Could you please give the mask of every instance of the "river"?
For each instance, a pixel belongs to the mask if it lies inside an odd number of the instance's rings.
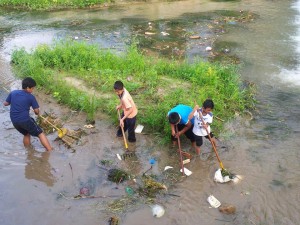
[[[238,184],[229,183],[221,184],[213,182],[213,176],[218,164],[215,157],[211,157],[207,160],[195,159],[188,165],[193,174],[175,185],[168,191],[180,195],[157,201],[167,210],[162,218],[153,218],[150,206],[141,205],[122,214],[115,214],[121,219],[120,224],[129,225],[160,224],[171,225],[182,224],[186,225],[199,224],[211,225],[231,224],[256,225],[271,224],[286,225],[299,224],[300,218],[299,208],[300,194],[300,152],[300,60],[300,1],[258,0],[249,0],[218,2],[203,0],[199,1],[189,0],[184,1],[131,3],[102,9],[74,10],[41,13],[37,12],[28,13],[0,10],[0,71],[1,85],[14,85],[14,76],[9,63],[13,48],[25,47],[28,51],[40,43],[50,43],[54,40],[66,37],[99,43],[104,48],[122,49],[131,37],[132,26],[147,26],[149,22],[154,24],[158,21],[171,21],[181,18],[187,18],[192,14],[214,10],[248,10],[259,16],[253,21],[246,24],[233,26],[230,31],[219,36],[217,40],[233,43],[231,51],[242,60],[240,71],[242,78],[255,84],[257,88],[257,104],[251,121],[238,116],[233,120],[226,123],[224,135],[228,149],[219,153],[225,167],[244,177]],[[115,198],[69,200],[58,197],[60,192],[70,196],[76,195],[81,187],[89,185],[94,195],[107,195],[124,196],[124,184],[117,188],[106,180],[106,173],[98,168],[99,159],[113,156],[124,148],[122,141],[114,138],[115,127],[106,116],[97,116],[96,129],[72,152],[55,140],[55,134],[48,136],[56,149],[50,154],[43,152],[39,143],[35,138],[33,144],[36,150],[25,150],[22,144],[20,135],[13,129],[9,119],[9,110],[1,105],[0,156],[0,182],[1,186],[0,199],[0,224],[6,225],[99,224],[108,224],[109,217],[115,215],[103,210],[106,203]],[[151,136],[138,136],[137,144],[128,146],[136,149],[139,160],[133,161],[130,169],[142,171],[148,168],[147,160],[152,156],[166,158],[164,149],[153,140]],[[59,116],[68,115],[67,126],[71,129],[84,125],[84,117],[82,113],[74,112],[58,104],[49,96],[39,93],[38,97],[42,109],[56,112]],[[225,215],[210,207],[206,199],[211,193],[222,203],[236,206],[236,213],[232,215]],[[153,169],[153,173],[160,173],[169,161],[159,160]],[[115,160],[113,164],[130,167],[129,163]],[[195,56],[195,47],[186,52],[188,57]],[[0,90],[1,99],[5,99],[6,91]],[[200,55],[205,56],[206,52],[200,48]]]

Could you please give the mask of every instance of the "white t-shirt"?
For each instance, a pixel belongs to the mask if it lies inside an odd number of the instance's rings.
[[[197,111],[195,111],[194,116],[194,122],[193,133],[198,136],[206,136],[208,135],[205,128],[202,125],[202,121],[199,115],[199,112]],[[206,124],[211,124],[213,120],[213,114],[211,113],[209,113],[204,116],[203,114],[203,119]],[[207,129],[210,134],[210,126],[208,125]]]

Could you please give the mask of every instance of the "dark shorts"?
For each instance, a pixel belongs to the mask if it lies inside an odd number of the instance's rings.
[[[29,134],[36,137],[44,131],[37,125],[36,121],[32,118],[29,118],[31,119],[25,122],[21,122],[13,123],[13,125],[21,134],[25,135]]]
[[[184,135],[192,142],[196,141],[195,140],[195,139],[194,135],[192,131],[193,129],[193,124],[190,129],[185,132]],[[178,131],[180,131],[184,129],[185,125],[181,124],[178,124],[177,127],[178,127]],[[172,135],[171,134],[171,139],[172,141],[176,141],[178,139],[176,138]]]
[[[194,134],[195,139],[196,143],[196,146],[200,146],[198,147],[202,146],[203,143],[203,136],[202,136],[198,136]],[[210,134],[211,138],[215,137],[214,136],[212,132]],[[206,136],[204,136],[207,140],[208,139],[209,139],[208,135]]]

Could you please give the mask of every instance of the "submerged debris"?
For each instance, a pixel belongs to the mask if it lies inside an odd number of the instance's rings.
[[[118,218],[113,216],[112,218],[111,216],[108,222],[109,222],[109,225],[118,225],[119,223],[119,219]]]
[[[50,123],[55,125],[56,127],[61,128],[62,128],[63,125],[61,120],[55,116],[55,115],[51,113],[51,114],[45,112],[42,116],[43,117],[37,117],[36,121],[43,130],[45,134],[49,134],[55,132],[56,130],[50,124]]]
[[[119,169],[112,169],[108,170],[108,180],[116,183],[120,183],[128,179],[129,178],[129,174],[123,170]]]
[[[145,176],[142,176],[142,180],[144,184],[144,185],[139,187],[138,190],[138,191],[140,195],[148,197],[153,198],[159,193],[159,191],[163,190],[167,190],[167,187],[163,184],[156,181],[151,177],[147,175],[143,175]]]
[[[78,142],[84,133],[84,131],[83,130],[79,128],[80,129],[74,130],[69,130],[68,128],[67,133],[60,139],[69,147],[70,147]]]

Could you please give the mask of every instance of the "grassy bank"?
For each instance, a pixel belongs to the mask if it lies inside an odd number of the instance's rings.
[[[70,8],[80,8],[91,7],[105,3],[113,2],[110,0],[1,0],[0,2],[0,6],[5,7],[12,8],[25,9],[34,10],[38,10],[43,9],[41,10],[49,9]]]
[[[109,51],[100,50],[97,46],[75,41],[64,41],[50,45],[40,45],[33,52],[28,53],[23,49],[13,51],[12,60],[17,73],[21,77],[32,76],[40,86],[60,102],[66,104],[73,109],[87,111],[91,118],[96,111],[102,111],[116,118],[115,105],[119,102],[113,91],[113,85],[116,80],[122,80],[132,95],[139,109],[138,122],[144,125],[149,132],[165,135],[169,132],[169,126],[166,116],[167,112],[178,103],[186,104],[193,107],[196,100],[200,105],[208,97],[213,99],[215,103],[215,115],[226,120],[232,118],[236,112],[242,113],[247,108],[252,106],[251,90],[243,88],[236,67],[231,65],[212,64],[207,62],[200,62],[192,64],[164,59],[150,58],[143,55],[133,46],[122,54]],[[216,119],[213,125],[215,131],[222,129],[222,123]],[[71,84],[70,80],[77,80],[77,85]]]

